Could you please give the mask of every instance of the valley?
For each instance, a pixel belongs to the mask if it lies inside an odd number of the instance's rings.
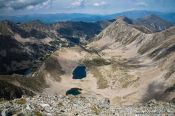
[[[20,111],[23,107],[27,113],[43,109],[38,106],[45,108],[43,112],[51,112],[52,116],[56,110],[54,105],[53,107],[51,101],[55,102],[55,105],[62,104],[59,108],[63,108],[63,112],[60,114],[68,114],[72,112],[76,114],[76,110],[64,109],[67,104],[67,99],[72,104],[75,98],[79,100],[76,102],[82,102],[77,109],[86,107],[88,109],[90,108],[91,115],[98,115],[107,113],[109,110],[111,116],[116,114],[111,109],[130,106],[137,109],[141,103],[141,107],[150,109],[145,105],[152,103],[156,110],[155,111],[160,112],[159,108],[164,108],[164,106],[171,107],[171,112],[165,111],[167,113],[173,113],[175,94],[174,88],[175,82],[175,72],[174,68],[175,62],[175,54],[174,50],[175,42],[175,26],[155,16],[148,16],[145,18],[134,21],[126,17],[118,17],[115,21],[91,23],[78,22],[74,23],[69,22],[59,23],[51,25],[46,25],[38,22],[33,22],[26,24],[22,24],[16,25],[17,30],[22,29],[25,33],[29,34],[28,37],[21,37],[24,35],[10,30],[9,23],[2,23],[3,29],[1,27],[1,36],[8,36],[9,38],[4,37],[1,39],[7,43],[12,41],[10,48],[2,45],[0,55],[5,57],[7,53],[13,56],[8,60],[0,59],[2,66],[0,81],[8,83],[2,86],[14,86],[19,87],[11,93],[16,93],[26,90],[27,92],[21,93],[19,98],[23,95],[26,100],[24,104],[16,105],[15,102],[10,110],[11,112],[17,105]],[[9,75],[11,71],[14,72],[18,69],[29,68],[33,66],[35,70],[30,70],[31,74],[27,76],[13,73]],[[0,96],[5,99],[8,97],[1,93],[11,94],[10,90],[5,91],[0,90]],[[35,108],[25,109],[24,106],[29,104]],[[47,111],[50,104],[53,109],[48,111]],[[26,57],[20,58],[22,52]],[[46,98],[43,104],[39,102]],[[101,105],[104,99],[105,106]],[[87,103],[91,104],[89,106],[83,105]],[[30,93],[34,94],[34,97],[31,97]],[[86,115],[82,111],[80,115]],[[77,37],[81,40],[77,42]],[[158,20],[151,24],[155,19]],[[63,101],[57,102],[63,98]],[[37,103],[37,107],[33,105]],[[14,53],[15,49],[19,51],[15,52]],[[58,97],[60,99],[55,101]],[[14,59],[16,57],[20,59]],[[14,61],[9,63],[8,61]],[[167,103],[166,105],[160,105]],[[124,115],[126,113],[120,113]]]
[[[163,39],[165,33],[168,33],[175,30],[172,28],[159,33],[153,34],[146,34],[134,28],[125,22],[123,22],[119,19],[109,26],[98,35],[96,40],[85,46],[86,51],[80,47],[64,48],[55,52],[55,53],[50,56],[54,59],[64,72],[64,74],[60,76],[62,82],[55,83],[51,81],[50,83],[52,87],[47,90],[56,93],[66,92],[65,91],[71,88],[81,88],[84,94],[91,94],[101,95],[115,101],[115,98],[120,99],[122,104],[130,104],[138,102],[144,102],[151,99],[155,99],[159,100],[161,99],[168,100],[172,99],[174,92],[164,93],[167,89],[173,87],[174,83],[173,72],[166,78],[164,76],[168,74],[171,69],[168,68],[174,63],[173,58],[175,53],[166,54],[163,56],[162,51],[166,50],[166,48],[158,48],[164,44],[172,44],[173,47],[173,43],[166,43],[173,40],[174,35],[168,37],[165,41],[165,43],[162,40],[160,44],[158,39],[154,45],[158,44],[157,47],[151,45],[152,39],[155,39],[161,35]],[[79,65],[83,65],[86,66],[87,74],[85,78],[78,80],[74,80],[72,74],[73,70]],[[155,86],[156,90],[149,90],[149,86]],[[153,56],[149,55],[154,53],[158,49],[158,53]],[[48,70],[48,76],[45,77],[50,79],[50,73]],[[149,92],[153,92],[151,96]],[[97,51],[95,52],[88,52],[90,51]],[[164,66],[160,65],[164,63]],[[159,94],[162,96],[159,98]],[[121,103],[118,100],[117,103]],[[54,92],[54,87],[56,91]]]

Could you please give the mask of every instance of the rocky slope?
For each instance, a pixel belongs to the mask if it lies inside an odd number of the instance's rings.
[[[46,57],[44,56],[51,52],[57,47],[49,43],[54,40],[45,33],[37,30],[33,28],[32,30],[23,29],[22,27],[17,24],[12,23],[8,21],[4,21],[0,23],[1,30],[0,28],[0,36],[1,42],[0,53],[1,58],[0,60],[1,64],[0,71],[1,74],[10,74],[17,71],[18,72],[20,72],[20,70],[23,70],[35,67],[38,65],[37,63],[40,59]]]
[[[3,98],[7,98],[5,99],[9,100],[17,98],[21,98],[23,94],[24,95],[32,96],[35,94],[33,92],[21,87],[14,86],[14,85],[5,81],[0,81],[0,90],[1,100]]]
[[[174,95],[174,90],[167,92],[170,88],[174,88],[174,84],[175,82],[173,74],[175,73],[173,69],[174,63],[174,49],[173,49],[175,37],[173,33],[174,33],[174,27],[159,33],[150,34],[146,34],[137,29],[133,28],[131,24],[125,23],[127,22],[121,23],[120,21],[116,21],[107,28],[97,37],[97,41],[93,43],[89,46],[98,51],[102,54],[102,57],[109,57],[107,58],[119,56],[124,59],[129,73],[127,74],[131,75],[131,77],[129,75],[128,80],[130,77],[131,79],[132,75],[137,77],[136,81],[134,82],[139,82],[141,83],[140,84],[137,88],[141,87],[142,89],[141,93],[144,93],[144,89],[146,89],[147,93],[143,96],[147,98],[143,98],[144,101],[153,98],[158,99],[171,100]],[[138,88],[137,90],[136,94],[138,92]],[[145,83],[141,84],[143,82]]]
[[[23,95],[30,95],[27,91],[31,92],[31,94],[35,94],[42,91],[47,85],[44,75],[47,75],[39,70],[38,72],[38,67],[42,67],[42,62],[53,52],[63,47],[73,46],[79,43],[75,43],[75,39],[79,40],[80,38],[86,41],[91,37],[95,36],[95,34],[99,33],[101,29],[109,25],[110,21],[100,22],[95,23],[75,22],[77,23],[66,22],[51,24],[44,24],[38,20],[22,24],[16,24],[8,21],[4,21],[0,22],[0,41],[1,39],[0,48],[0,64],[1,62],[0,71],[0,83],[8,82],[4,85],[3,83],[2,88],[7,88],[7,91],[0,90],[0,98],[7,99],[11,98],[11,99],[20,97]],[[57,73],[61,74],[65,71],[57,71],[56,69],[61,67],[55,65],[55,61],[50,57],[45,63],[48,67],[45,67],[48,71],[53,72],[52,75],[56,75]],[[58,31],[65,29],[73,34],[62,33]],[[58,81],[60,79],[59,76],[54,78]],[[36,71],[37,69],[37,73],[33,73]]]
[[[101,31],[108,23],[106,22],[89,23],[81,22],[64,22],[52,24],[45,24],[38,20],[30,22],[21,24],[16,24],[8,21],[4,21],[0,22],[0,37],[1,41],[0,54],[1,55],[0,62],[2,65],[0,68],[0,74],[8,74],[21,72],[24,70],[32,69],[38,66],[38,62],[39,63],[49,54],[60,48],[62,46],[73,46],[74,44],[78,44],[84,42],[89,39],[93,37]]]
[[[158,33],[148,34],[144,33],[144,31],[140,30],[122,19],[118,19],[105,29],[97,36],[93,42],[84,47],[83,46],[79,46],[68,48],[63,48],[50,56],[49,60],[55,62],[53,66],[58,68],[55,70],[48,70],[49,64],[44,64],[43,71],[47,74],[43,76],[50,87],[44,90],[45,92],[51,95],[58,94],[66,94],[66,92],[74,88],[80,89],[82,95],[102,96],[110,99],[111,103],[121,105],[127,105],[136,103],[141,102],[146,102],[152,99],[167,101],[172,101],[174,98],[174,82],[175,84],[174,75],[174,54],[173,50],[174,42],[174,27],[164,31]],[[74,78],[74,72],[77,67],[82,65],[86,67],[84,72],[86,76]],[[59,81],[53,81],[58,79],[59,77]]]
[[[135,21],[134,22],[135,25],[143,25],[144,26],[153,32],[159,32],[163,30],[167,29],[173,25],[173,24],[167,21],[162,19],[159,17],[155,15],[149,15],[142,18],[139,18]]]
[[[0,102],[0,108],[1,114],[2,116],[11,115],[29,115],[40,116],[44,115],[71,116],[98,116],[96,115],[105,116],[119,116],[124,115],[128,116],[143,115],[164,115],[173,116],[174,114],[175,105],[171,103],[161,102],[157,102],[153,100],[145,104],[136,104],[128,106],[119,106],[111,105],[109,99],[105,98],[83,97],[85,96],[65,96],[61,95],[53,96],[46,95],[42,95],[28,98],[25,97],[8,102],[3,103],[3,106]]]
[[[95,23],[79,22],[60,22],[62,23],[58,23],[52,24],[52,29],[53,27],[55,31],[56,30],[59,36],[60,34],[60,36],[68,39],[70,38],[73,42],[73,39],[77,39],[76,38],[80,40],[78,41],[82,41],[82,42],[92,38],[97,34],[101,32],[102,28],[103,27],[99,24],[101,23]]]

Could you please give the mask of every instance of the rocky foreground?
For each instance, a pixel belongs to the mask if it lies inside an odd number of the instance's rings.
[[[56,115],[57,116],[92,116],[96,115],[105,116],[136,116],[134,115],[143,116],[152,115],[156,116],[160,116],[164,115],[169,116],[174,116],[175,114],[175,104],[171,103],[161,102],[157,102],[153,100],[145,104],[138,104],[127,106],[117,106],[111,105],[109,99],[103,98],[90,97],[76,96],[66,96],[60,95],[54,96],[42,95],[38,95],[30,98],[26,97],[28,98],[23,97],[23,98],[5,102],[6,101],[1,101],[0,106],[0,111],[2,116],[9,116],[13,115],[18,116],[40,116],[44,115],[52,116]]]

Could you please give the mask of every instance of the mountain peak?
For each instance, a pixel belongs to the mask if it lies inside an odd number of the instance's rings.
[[[146,20],[151,19],[162,19],[158,16],[153,14],[145,16],[142,18]]]
[[[42,24],[43,26],[44,23],[40,20],[34,20],[28,23],[29,24],[39,25]]]
[[[145,18],[161,18],[159,16],[152,14],[150,15],[145,16]]]
[[[143,18],[138,18],[134,23],[137,25],[142,25],[152,30],[152,32],[158,32],[166,29],[172,26],[173,24],[163,19],[156,15],[146,15],[148,16],[144,16]]]
[[[151,22],[154,23],[167,23],[171,24],[171,23],[167,21],[156,15],[150,14],[152,15],[148,15],[141,18],[138,18],[137,21]]]
[[[119,22],[131,24],[133,23],[133,21],[127,17],[123,16],[119,16],[118,18],[117,16],[117,22]]]
[[[6,25],[10,25],[14,24],[14,23],[8,20],[4,20],[0,21],[0,23]]]
[[[11,32],[11,28],[16,26],[14,23],[7,20],[2,20],[4,21],[0,21],[0,34],[5,35],[13,35],[12,30]]]

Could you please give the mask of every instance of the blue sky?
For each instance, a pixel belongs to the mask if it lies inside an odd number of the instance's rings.
[[[3,15],[8,15],[27,14],[35,14],[40,13],[38,14],[45,13],[80,13],[99,14],[109,14],[127,11],[136,10],[147,10],[165,12],[175,12],[175,0],[0,0],[0,14]]]

